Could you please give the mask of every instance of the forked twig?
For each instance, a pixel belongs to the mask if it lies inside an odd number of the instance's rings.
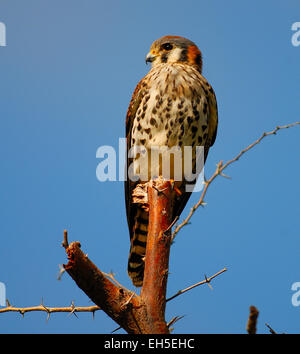
[[[182,316],[176,316],[171,319],[167,324],[167,325],[170,330],[171,333],[171,326],[173,325],[178,321],[184,317],[184,315]]]

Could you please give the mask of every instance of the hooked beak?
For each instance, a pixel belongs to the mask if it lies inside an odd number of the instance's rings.
[[[151,63],[156,59],[157,55],[158,54],[154,54],[152,51],[148,53],[145,60],[146,62],[146,64]]]

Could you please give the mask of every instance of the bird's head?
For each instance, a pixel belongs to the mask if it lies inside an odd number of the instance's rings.
[[[202,56],[200,51],[196,45],[191,41],[185,38],[177,36],[165,36],[160,38],[153,42],[151,46],[150,51],[146,57],[146,63],[151,62],[153,66],[154,66],[160,63],[185,63],[191,65],[196,66],[201,73],[202,69]]]

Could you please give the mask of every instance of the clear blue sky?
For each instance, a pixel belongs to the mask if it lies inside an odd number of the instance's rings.
[[[83,249],[100,269],[106,272],[112,271],[123,285],[133,289],[126,271],[129,247],[129,238],[125,213],[123,186],[121,182],[100,183],[96,178],[96,149],[103,145],[118,146],[118,138],[124,136],[125,115],[130,98],[136,84],[149,70],[144,59],[152,42],[160,36],[170,34],[185,36],[197,43],[203,54],[203,74],[215,88],[219,110],[219,128],[216,142],[209,154],[205,172],[208,177],[220,160],[227,161],[266,131],[278,126],[300,120],[300,48],[292,45],[292,24],[300,20],[300,4],[298,0],[272,1],[215,1],[151,1],[0,0],[0,21],[7,25],[7,47],[0,47],[0,182],[0,281],[6,284],[7,297],[13,306],[39,305],[42,296],[46,306],[68,306],[73,299],[76,305],[86,306],[92,304],[66,273],[58,282],[59,265],[67,262],[61,243],[64,228],[69,229],[69,241],[80,240]],[[167,307],[167,320],[177,315],[186,315],[175,326],[175,333],[244,333],[250,304],[260,309],[258,332],[267,334],[266,321],[276,330],[291,333],[299,332],[300,307],[291,306],[292,284],[300,280],[299,164],[300,126],[268,138],[226,171],[233,179],[218,179],[211,187],[205,199],[207,206],[195,214],[190,225],[180,232],[171,250],[168,296],[227,267],[228,271],[212,282],[213,292],[205,285],[173,300]],[[91,314],[78,314],[78,318],[64,314],[54,314],[47,323],[45,313],[29,313],[23,318],[15,312],[0,315],[0,333],[110,333],[118,326],[99,310],[93,320]],[[185,216],[200,195],[194,194],[185,210]]]

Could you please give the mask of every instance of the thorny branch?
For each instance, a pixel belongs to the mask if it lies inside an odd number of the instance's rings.
[[[279,334],[267,323],[265,323],[266,327],[268,328],[270,333],[273,334]]]
[[[47,313],[47,320],[48,320],[51,314],[54,313],[63,312],[76,315],[77,312],[90,312],[94,315],[96,311],[100,310],[100,307],[96,305],[85,307],[77,306],[76,307],[72,301],[71,306],[63,307],[49,307],[44,305],[42,300],[40,305],[36,306],[26,307],[15,307],[11,305],[10,304],[8,300],[7,301],[7,307],[2,309],[0,309],[0,313],[9,312],[19,312],[23,317],[25,313],[30,312],[36,311],[45,312]]]
[[[18,312],[24,316],[25,312],[38,311],[42,311],[47,313],[47,320],[54,312],[66,312],[76,315],[76,312],[90,312],[94,315],[95,312],[101,309],[107,313],[129,333],[146,333],[153,330],[151,323],[144,323],[140,321],[140,316],[144,317],[149,315],[148,311],[143,302],[143,297],[139,296],[123,287],[116,280],[113,274],[107,274],[100,271],[95,266],[80,250],[80,246],[79,242],[72,242],[69,246],[67,235],[67,231],[64,231],[64,239],[62,245],[68,253],[69,261],[68,265],[64,266],[66,270],[74,279],[79,287],[83,288],[89,297],[96,303],[101,303],[104,307],[96,305],[85,307],[81,307],[75,306],[73,302],[70,307],[48,307],[44,305],[42,301],[40,306],[26,307],[23,308],[11,306],[7,300],[7,308],[0,309],[0,313],[9,312]],[[201,206],[205,206],[204,199],[208,188],[217,176],[229,177],[222,172],[235,161],[236,161],[244,154],[262,141],[267,136],[274,135],[280,130],[292,127],[300,124],[300,121],[282,126],[277,126],[274,130],[262,134],[261,137],[244,149],[235,157],[224,164],[221,160],[217,165],[216,171],[210,178],[204,182],[205,186],[198,202],[191,208],[190,212],[180,225],[176,226],[169,239],[173,240],[178,233],[184,226],[188,224],[195,211]],[[214,275],[204,280],[178,292],[170,298],[165,299],[165,294],[160,292],[157,287],[154,289],[165,303],[186,292],[196,287],[206,283],[210,286],[210,281],[227,270],[226,267]],[[258,312],[254,307],[250,307],[250,314],[247,327],[248,333],[256,333],[256,323]],[[165,242],[165,233],[169,232],[177,219],[172,222],[170,220],[168,226],[162,228],[158,238]],[[175,316],[169,323],[165,323],[162,316],[162,324],[155,328],[164,327],[167,332],[170,332],[170,326],[182,317]],[[152,264],[148,263],[148,273],[150,282],[146,282],[146,286],[152,288],[151,282],[156,279],[151,274]],[[90,280],[95,280],[96,289],[89,289]],[[162,301],[160,312],[163,317],[165,304]],[[159,274],[161,281],[168,275],[164,272]],[[153,222],[154,234],[159,231]],[[276,333],[271,327],[266,324],[271,333]],[[151,304],[153,298],[146,300]],[[167,267],[168,260],[167,263],[159,265]],[[145,300],[149,294],[145,292]],[[153,241],[156,248],[157,246],[156,241]],[[151,316],[157,316],[153,312]],[[88,277],[83,276],[84,272]],[[168,253],[164,254],[168,258]],[[162,271],[158,267],[157,270]]]
[[[277,131],[297,126],[295,125],[300,125],[300,121],[282,126],[278,126],[273,130],[269,132],[264,132],[258,139],[248,146],[242,150],[240,152],[238,155],[224,164],[222,160],[217,164],[217,167],[213,175],[209,179],[204,182],[204,188],[199,200],[191,209],[188,215],[181,224],[176,227],[172,234],[172,241],[175,237],[182,228],[188,224],[189,224],[190,220],[195,212],[199,207],[200,205],[203,206],[205,205],[204,198],[206,194],[209,187],[218,175],[219,176],[230,178],[224,174],[223,171],[234,162],[238,161],[241,156],[258,144],[266,137],[272,135],[276,135]]]
[[[211,280],[212,280],[218,276],[228,270],[225,268],[220,271],[212,276],[208,278],[205,275],[205,280],[204,280],[193,285],[185,289],[181,290],[180,290],[174,295],[167,299],[166,298],[166,302],[167,302],[188,291],[191,290],[196,287],[204,284],[208,284],[211,288],[210,284]]]

